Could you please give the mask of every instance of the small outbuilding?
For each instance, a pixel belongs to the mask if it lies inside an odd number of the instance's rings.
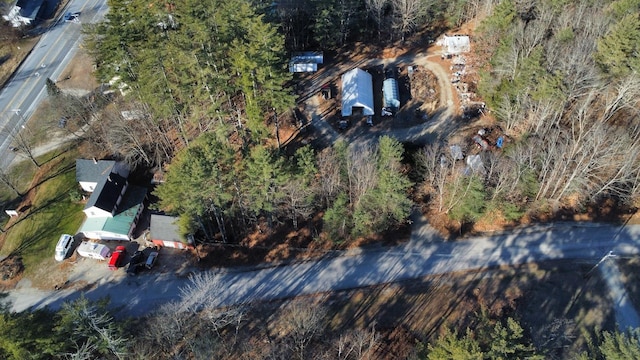
[[[372,75],[358,67],[347,72],[342,75],[342,104],[341,115],[345,117],[353,114],[354,108],[361,109],[362,115],[371,116],[375,114],[374,110],[373,89]]]
[[[165,215],[152,214],[150,221],[150,237],[152,242],[157,246],[181,249],[186,249],[193,248],[193,240],[180,234],[179,228],[177,222],[179,218]]]
[[[383,81],[383,105],[387,110],[396,112],[400,107],[399,92],[396,78],[388,78]]]
[[[316,72],[319,64],[323,64],[323,52],[311,52],[297,52],[292,54],[292,57],[289,63],[289,70],[291,73]]]
[[[470,44],[470,40],[469,36],[465,35],[455,35],[451,36],[444,36],[442,43],[443,48],[446,55],[455,55],[465,53],[471,50]]]

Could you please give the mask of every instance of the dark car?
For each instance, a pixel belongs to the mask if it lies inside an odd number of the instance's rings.
[[[79,20],[80,12],[67,12],[64,16],[64,21],[67,22],[79,22]]]
[[[138,271],[139,271],[143,264],[144,259],[144,255],[143,252],[138,250],[132,256],[130,260],[126,270],[127,274],[132,275],[136,275]]]
[[[156,261],[159,254],[157,251],[154,251],[150,253],[145,263],[145,267],[148,269],[152,269],[152,268],[155,264]]]

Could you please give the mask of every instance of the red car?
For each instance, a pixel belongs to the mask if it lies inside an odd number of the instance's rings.
[[[108,265],[110,270],[116,270],[120,265],[122,261],[126,254],[126,247],[124,246],[117,246],[110,259]]]

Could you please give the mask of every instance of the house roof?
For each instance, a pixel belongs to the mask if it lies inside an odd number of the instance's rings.
[[[312,64],[310,63],[319,64],[323,64],[323,52],[319,51],[309,51],[307,52],[294,52],[291,59],[290,63],[303,63]]]
[[[114,208],[120,194],[126,183],[126,178],[115,173],[112,173],[99,180],[93,192],[89,198],[85,206],[85,210],[95,206],[100,209],[111,212]]]
[[[347,72],[342,75],[342,108],[341,112],[342,116],[348,116],[352,115],[353,107],[359,107],[363,108],[363,115],[374,115],[373,86],[371,74],[359,68],[355,68]]]
[[[446,48],[446,52],[450,54],[458,54],[470,51],[470,41],[469,36],[463,35],[455,35],[453,36],[445,36],[443,44]]]
[[[79,232],[87,232],[104,231],[119,234],[128,235],[129,231],[136,220],[136,217],[143,206],[143,202],[146,196],[147,188],[136,186],[131,186],[124,195],[120,208],[121,210],[112,217],[105,217],[87,218],[79,230]]]
[[[76,159],[76,182],[98,182],[102,179],[107,177],[111,172],[116,162],[112,160],[101,160],[97,161],[85,159]]]
[[[27,18],[34,20],[39,12],[44,0],[18,0],[15,6],[20,7],[20,15]]]
[[[150,221],[150,231],[152,240],[173,241],[182,242],[186,242],[185,237],[180,234],[179,229],[177,222],[178,218],[170,216],[153,214],[152,213]]]

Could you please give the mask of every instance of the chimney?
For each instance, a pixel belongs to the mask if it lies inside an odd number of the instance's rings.
[[[97,166],[98,162],[94,156],[93,160],[94,164],[96,164]]]

